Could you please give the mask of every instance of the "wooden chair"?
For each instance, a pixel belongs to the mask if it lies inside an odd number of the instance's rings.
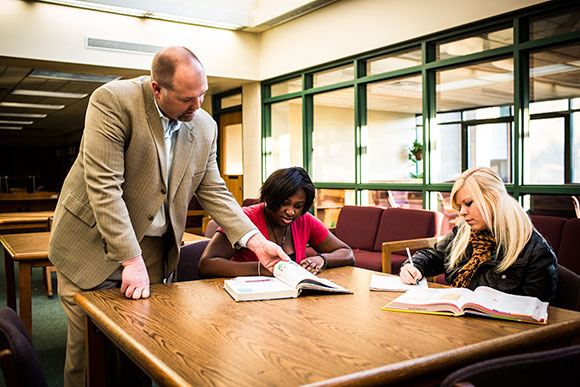
[[[14,310],[10,308],[6,307],[0,310],[0,363],[6,383],[6,387],[27,386],[36,386],[43,387],[48,385],[47,381],[36,353],[34,349],[29,335],[24,325]]]
[[[409,248],[409,250],[416,250],[431,247],[440,240],[443,236],[436,236],[434,237],[422,238],[406,240],[401,240],[382,243],[382,271],[385,273],[392,273],[392,252],[402,252]]]

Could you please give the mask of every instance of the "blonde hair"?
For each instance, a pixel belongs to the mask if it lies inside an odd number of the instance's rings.
[[[454,208],[459,210],[456,200],[456,195],[459,190],[463,190],[466,195],[471,196],[473,203],[477,206],[488,229],[496,240],[497,249],[496,256],[501,249],[504,256],[497,268],[498,273],[504,271],[514,263],[531,236],[533,228],[530,219],[517,201],[507,193],[503,182],[498,174],[488,167],[478,167],[467,170],[460,175],[453,186],[451,194],[451,201]],[[446,264],[449,269],[457,266],[460,259],[464,254],[469,242],[471,228],[464,219],[460,216],[457,235],[452,243],[450,258]]]

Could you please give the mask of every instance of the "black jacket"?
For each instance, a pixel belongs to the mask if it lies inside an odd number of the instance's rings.
[[[556,292],[557,280],[557,260],[554,253],[546,241],[534,230],[529,241],[524,247],[517,259],[508,269],[500,273],[495,270],[503,256],[501,252],[490,260],[480,265],[473,276],[468,287],[472,290],[479,286],[488,286],[506,293],[536,297],[543,301],[553,301]],[[425,277],[429,277],[444,273],[447,282],[452,283],[461,268],[468,262],[472,255],[472,246],[469,244],[464,255],[457,266],[448,272],[444,265],[450,256],[451,244],[457,233],[456,226],[446,237],[432,247],[417,252],[413,257],[413,263]]]

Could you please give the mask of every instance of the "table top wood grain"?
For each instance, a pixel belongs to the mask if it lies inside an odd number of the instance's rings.
[[[372,271],[351,267],[344,267],[323,271],[320,275],[354,291],[352,295],[306,293],[295,299],[248,302],[235,302],[223,289],[223,278],[152,286],[150,298],[136,301],[125,299],[117,289],[76,294],[75,298],[98,327],[158,384],[170,386],[207,385],[227,386],[232,385],[343,385],[348,384],[367,385],[393,383],[436,373],[447,372],[465,364],[495,356],[504,355],[553,341],[577,338],[580,333],[580,313],[550,307],[548,325],[540,325],[471,316],[455,317],[385,311],[380,308],[402,293],[368,291]]]

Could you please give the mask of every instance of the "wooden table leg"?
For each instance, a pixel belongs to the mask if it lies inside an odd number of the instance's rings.
[[[19,299],[20,303],[19,308],[20,312],[19,315],[30,336],[32,337],[32,317],[31,294],[31,278],[32,266],[31,262],[21,261],[19,263]]]
[[[15,282],[14,262],[12,257],[6,249],[4,249],[4,255],[5,277],[5,283],[7,302],[7,306],[11,308],[15,311],[17,311],[16,299]]]
[[[87,314],[85,318],[86,338],[86,350],[87,384],[89,387],[94,386],[104,386],[106,382],[105,353],[105,336],[98,329]]]

